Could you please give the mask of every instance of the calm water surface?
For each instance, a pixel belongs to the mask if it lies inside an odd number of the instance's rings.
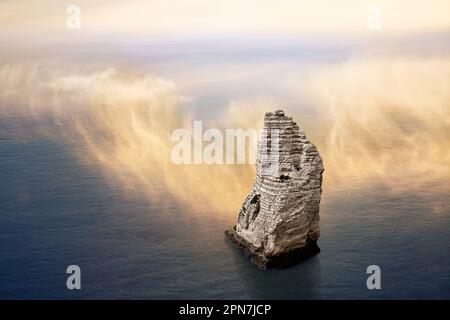
[[[433,201],[447,201],[448,193],[436,194],[424,200],[420,194],[408,193],[391,196],[376,186],[368,186],[370,190],[357,190],[331,193],[325,190],[321,207],[321,253],[301,264],[287,269],[264,272],[252,266],[244,256],[224,239],[223,231],[234,223],[234,211],[227,218],[215,216],[214,212],[201,212],[202,220],[185,214],[186,207],[161,194],[160,204],[153,203],[145,197],[124,197],[120,190],[108,183],[96,172],[78,164],[68,154],[67,146],[44,140],[25,142],[0,140],[1,212],[0,236],[1,298],[212,298],[216,299],[275,298],[309,299],[320,298],[450,298],[450,214],[436,215],[432,209]],[[65,268],[71,263],[82,267],[82,290],[76,292],[65,289]],[[382,291],[370,291],[365,288],[366,266],[378,264],[382,270]]]
[[[341,167],[329,157],[332,153],[324,142],[331,129],[321,129],[321,121],[312,109],[304,108],[300,122],[325,156],[326,176],[322,200],[319,245],[322,251],[307,261],[287,269],[260,271],[224,238],[223,231],[234,224],[238,209],[252,183],[248,166],[232,166],[218,178],[208,173],[197,175],[194,181],[186,172],[153,169],[154,156],[168,157],[165,151],[158,148],[132,147],[139,135],[123,141],[117,154],[102,151],[111,149],[94,149],[97,162],[81,161],[79,155],[94,155],[92,148],[80,135],[71,135],[69,139],[32,133],[33,119],[25,121],[3,113],[0,123],[0,298],[65,299],[112,298],[183,299],[301,299],[450,298],[450,214],[448,173],[439,179],[420,179],[428,176],[427,171],[418,168],[424,158],[439,161],[439,152],[431,147],[423,154],[411,149],[408,138],[412,136],[423,145],[428,139],[448,148],[449,131],[441,129],[442,118],[435,114],[425,119],[411,118],[411,112],[390,115],[392,127],[380,127],[379,135],[389,129],[392,139],[374,140],[370,129],[355,131],[345,139],[365,139],[370,153],[383,167],[374,166],[385,180],[364,176],[352,185],[348,169],[356,166],[360,148],[338,153],[353,159]],[[258,68],[273,63],[273,51],[262,50],[257,72],[212,81],[209,71],[226,70],[227,74],[234,74],[244,64],[252,64],[254,53],[240,54],[240,58],[222,53],[213,59],[206,49],[183,56],[155,55],[155,70],[182,83],[182,91],[196,97],[186,100],[197,115],[209,120],[221,117],[220,109],[205,112],[210,104],[221,105],[231,95],[245,100],[244,94],[270,92],[284,103],[299,103],[296,96],[285,92],[287,84],[295,80],[279,82],[277,77],[289,72],[291,60],[327,64],[348,57],[347,49],[334,46],[321,47],[316,54],[304,48],[277,55],[274,62],[285,62],[270,70]],[[72,264],[80,265],[82,272],[82,290],[67,291],[65,269]],[[366,267],[375,264],[382,269],[382,289],[370,291],[366,288]],[[127,53],[139,66],[153,51],[138,51],[135,55]],[[420,178],[401,182],[401,171],[416,172]],[[146,180],[137,191],[127,184],[135,176]],[[117,180],[104,172],[118,172],[129,165],[131,169]],[[150,157],[147,165],[134,166],[141,153]],[[108,157],[119,159],[118,168],[108,165]],[[128,126],[106,126],[99,129],[127,130]],[[200,201],[196,194],[204,189],[207,200]],[[260,73],[275,76],[263,81]],[[341,179],[331,179],[338,172],[342,173]],[[218,201],[231,194],[233,200]],[[121,139],[126,135],[120,134],[110,139]],[[167,192],[167,184],[177,193]],[[145,191],[150,184],[151,197]],[[175,71],[184,65],[186,69]],[[156,139],[150,135],[144,139]]]

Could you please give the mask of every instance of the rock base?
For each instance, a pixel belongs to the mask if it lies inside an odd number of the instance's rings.
[[[317,244],[316,240],[307,241],[305,246],[290,251],[281,255],[273,256],[267,256],[262,253],[260,249],[254,246],[237,234],[234,228],[225,231],[225,235],[242,250],[246,257],[248,257],[253,264],[257,265],[259,269],[265,270],[269,268],[285,268],[291,266],[307,259],[315,255],[321,251]]]

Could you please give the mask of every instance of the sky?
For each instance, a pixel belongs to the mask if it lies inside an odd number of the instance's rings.
[[[194,36],[207,37],[230,36],[275,36],[279,35],[294,36],[328,34],[364,34],[368,32],[368,23],[375,15],[380,17],[380,32],[391,33],[443,32],[450,30],[450,2],[446,0],[352,0],[244,0],[192,0],[188,1],[178,0],[132,0],[128,1],[106,0],[79,0],[69,1],[43,0],[39,1],[27,0],[1,0],[0,5],[0,39],[32,40],[59,39],[73,37],[74,31],[67,28],[67,9],[69,5],[78,5],[81,11],[81,27],[76,36],[83,39],[95,36],[152,37],[189,37]]]

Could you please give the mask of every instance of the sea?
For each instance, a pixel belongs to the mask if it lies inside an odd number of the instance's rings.
[[[257,40],[191,41],[78,44],[46,51],[46,55],[19,48],[17,56],[9,46],[1,55],[2,81],[5,85],[0,101],[0,290],[0,299],[450,299],[450,228],[448,76],[448,51],[439,39],[418,36],[403,39],[403,46],[392,40],[380,49],[381,40]],[[206,127],[245,127],[248,119],[258,121],[273,106],[274,110],[285,107],[319,149],[325,164],[323,191],[320,209],[320,253],[290,268],[259,270],[224,236],[224,231],[235,224],[240,206],[254,183],[254,165],[187,165],[182,168],[170,163],[171,131],[200,119]],[[78,265],[81,271],[81,290],[68,290],[67,283],[69,265]],[[380,288],[370,290],[367,285],[368,267],[373,265],[380,267]],[[81,112],[65,112],[73,103]],[[116,113],[116,105],[126,105],[125,111]]]

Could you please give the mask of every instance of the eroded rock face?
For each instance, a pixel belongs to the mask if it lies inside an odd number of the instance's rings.
[[[319,207],[321,196],[322,174],[324,170],[322,160],[316,147],[310,142],[291,117],[287,117],[282,110],[265,114],[263,133],[258,146],[258,157],[256,169],[256,177],[252,190],[245,200],[239,213],[236,226],[231,230],[225,232],[238,245],[251,260],[261,268],[285,266],[319,251],[316,242],[320,235],[319,224]]]

